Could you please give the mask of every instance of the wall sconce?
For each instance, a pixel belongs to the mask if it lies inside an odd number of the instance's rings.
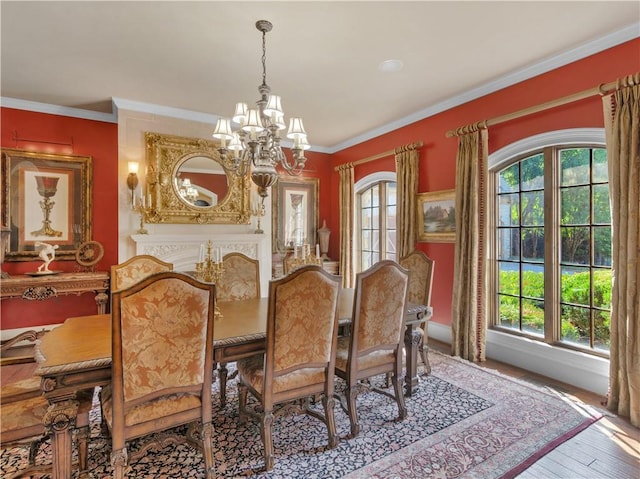
[[[128,187],[131,191],[131,202],[133,206],[135,206],[134,201],[134,192],[139,183],[139,180],[137,174],[139,167],[139,163],[135,161],[128,161],[128,174],[126,182]]]

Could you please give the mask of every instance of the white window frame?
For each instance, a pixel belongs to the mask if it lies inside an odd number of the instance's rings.
[[[396,172],[388,171],[379,171],[366,176],[354,183],[354,196],[352,200],[354,207],[359,205],[358,197],[361,192],[381,182],[397,182],[397,177]],[[353,233],[354,237],[352,239],[355,246],[355,262],[356,272],[359,271],[361,262],[360,253],[360,242],[359,238],[361,233],[360,217],[359,210],[354,212],[354,229]]]

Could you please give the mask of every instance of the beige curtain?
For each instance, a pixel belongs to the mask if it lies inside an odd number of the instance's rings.
[[[613,274],[612,307],[610,330],[610,380],[608,409],[624,417],[629,417],[633,426],[640,427],[640,270],[639,266],[640,232],[639,212],[640,206],[640,73],[618,80],[618,90],[603,97],[609,174],[609,185],[612,213],[612,264]]]
[[[415,144],[401,147],[395,149],[395,158],[397,182],[397,220],[396,257],[398,260],[414,250],[417,238],[416,218],[419,160],[419,152],[415,148]]]
[[[485,124],[478,124],[465,128],[460,134],[458,144],[455,211],[456,215],[456,236],[452,312],[452,354],[471,361],[485,361],[486,325],[486,317],[485,298],[486,294],[484,265],[486,261],[485,242],[486,237],[485,226],[486,205],[485,185],[487,174],[488,134]]]
[[[354,168],[352,163],[346,163],[338,167],[340,178],[339,202],[340,206],[340,273],[342,276],[342,287],[349,288],[353,287],[354,275],[354,247],[353,243],[354,227]]]

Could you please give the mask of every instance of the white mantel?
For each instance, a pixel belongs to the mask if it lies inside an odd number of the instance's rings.
[[[262,296],[266,297],[268,293],[268,283],[271,277],[271,249],[268,237],[264,234],[241,234],[166,234],[132,235],[131,237],[136,246],[136,255],[145,254],[154,256],[164,261],[172,263],[176,271],[194,271],[195,263],[199,260],[200,246],[211,240],[214,248],[219,248],[222,255],[232,252],[240,252],[253,259],[260,260],[260,286]]]

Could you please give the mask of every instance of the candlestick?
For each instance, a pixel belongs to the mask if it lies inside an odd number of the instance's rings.
[[[220,256],[220,250],[218,247],[214,252],[214,256],[212,256],[212,252],[213,246],[211,240],[207,240],[206,254],[201,261],[197,262],[195,266],[195,277],[201,281],[211,283],[218,283],[224,272],[224,264],[220,261],[216,261],[215,256]],[[218,321],[223,318],[216,301],[215,312],[215,317]],[[204,245],[201,245],[201,252],[204,247]]]

